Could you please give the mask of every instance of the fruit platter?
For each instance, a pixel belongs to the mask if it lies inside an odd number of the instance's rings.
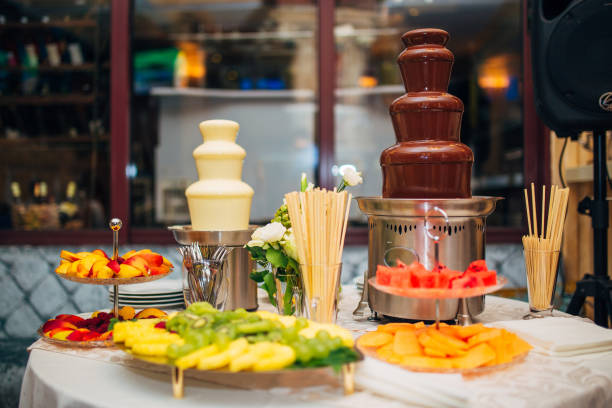
[[[211,381],[228,385],[259,384],[264,388],[278,386],[286,382],[289,376],[302,386],[309,383],[304,376],[318,377],[326,383],[333,369],[341,370],[344,378],[345,392],[352,392],[354,363],[364,358],[353,348],[354,342],[350,331],[333,324],[320,324],[306,319],[279,315],[267,311],[248,312],[241,308],[231,311],[219,311],[205,301],[192,304],[184,311],[171,314],[166,321],[144,320],[118,322],[114,327],[113,341],[136,358],[152,364],[170,365],[173,369],[173,380],[174,396],[180,398],[183,394],[183,374],[185,370],[207,372]]]
[[[497,291],[507,283],[507,278],[497,275],[496,271],[488,269],[485,260],[478,260],[470,263],[467,269],[463,272],[452,270],[440,263],[431,270],[427,270],[423,265],[416,261],[408,265],[398,260],[396,267],[377,266],[376,277],[370,278],[369,283],[377,289],[387,293],[401,296],[419,298],[463,298],[483,295]]]
[[[56,345],[86,348],[101,347],[114,347],[113,336],[114,325],[118,322],[145,319],[163,319],[168,316],[164,311],[153,308],[144,309],[138,312],[133,308],[129,306],[125,306],[120,310],[117,319],[110,313],[99,311],[94,312],[88,317],[83,317],[71,314],[61,314],[52,319],[47,320],[38,330],[38,334],[46,341]]]
[[[433,325],[428,326],[420,322],[415,324],[409,323],[391,323],[379,326],[377,330],[366,333],[357,339],[357,348],[365,354],[413,371],[452,373],[461,373],[465,375],[480,374],[504,368],[522,361],[532,347],[517,335],[500,328],[490,328],[480,324],[468,326],[459,326],[440,323],[437,328]]]
[[[161,255],[153,252],[149,248],[137,251],[130,251],[114,259],[110,258],[103,250],[97,249],[91,252],[83,252],[73,253],[62,249],[60,255],[60,265],[54,270],[58,275],[65,279],[82,283],[105,285],[132,283],[141,283],[162,278],[172,271],[173,266],[171,262]]]

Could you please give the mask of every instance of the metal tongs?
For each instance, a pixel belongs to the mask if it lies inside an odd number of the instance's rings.
[[[194,301],[205,301],[219,309],[222,309],[227,299],[228,291],[228,275],[223,265],[225,258],[232,251],[224,246],[202,247],[196,242],[188,246],[179,247],[179,251],[183,257],[183,261],[184,265],[187,270],[187,282],[192,293],[192,297]]]

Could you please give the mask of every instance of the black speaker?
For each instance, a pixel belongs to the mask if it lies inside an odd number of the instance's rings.
[[[603,130],[612,129],[612,0],[530,0],[528,7],[531,41],[533,77],[537,111],[544,123],[561,137],[573,136],[584,130]]]

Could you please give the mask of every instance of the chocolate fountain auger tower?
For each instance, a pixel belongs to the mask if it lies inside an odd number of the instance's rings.
[[[495,208],[497,197],[472,197],[470,183],[473,154],[470,148],[460,142],[460,128],[464,105],[460,99],[447,93],[454,56],[445,46],[449,36],[447,32],[437,29],[420,29],[404,33],[402,40],[406,48],[397,58],[406,92],[391,104],[390,111],[397,143],[382,152],[380,160],[383,174],[383,197],[357,197],[359,207],[368,217],[369,236],[368,277],[375,277],[377,265],[393,265],[399,259],[407,263],[418,260],[428,268],[432,268],[436,259],[454,270],[465,270],[471,261],[484,258],[486,218]],[[435,320],[435,300],[404,298],[378,291],[366,283],[369,306],[376,313],[399,318]],[[461,300],[445,299],[440,301],[439,317],[443,320],[457,319],[460,324],[469,324],[471,318],[484,310],[484,296]]]

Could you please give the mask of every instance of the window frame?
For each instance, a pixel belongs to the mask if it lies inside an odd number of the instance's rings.
[[[147,244],[175,244],[170,231],[160,228],[132,228],[129,221],[130,209],[130,187],[126,169],[130,159],[131,117],[131,18],[133,11],[133,1],[111,0],[111,111],[110,126],[111,172],[109,176],[111,184],[110,216],[122,219],[124,226],[120,235],[120,243]],[[334,35],[335,13],[335,1],[322,1],[318,3],[317,48],[318,91],[317,106],[318,110],[315,140],[319,149],[319,164],[316,172],[319,185],[333,189],[335,182],[330,172],[335,160],[334,110],[335,106],[335,42]],[[531,54],[526,0],[521,0],[523,57],[523,117],[524,159],[523,170],[525,183],[548,184],[550,180],[550,147],[548,130],[537,117],[534,100],[533,81],[531,69]],[[110,232],[106,230],[85,230],[74,231],[3,231],[0,235],[0,245],[50,245],[111,243]],[[519,243],[525,230],[518,227],[489,227],[487,233],[487,243]],[[346,245],[367,245],[368,236],[367,227],[349,227]]]

